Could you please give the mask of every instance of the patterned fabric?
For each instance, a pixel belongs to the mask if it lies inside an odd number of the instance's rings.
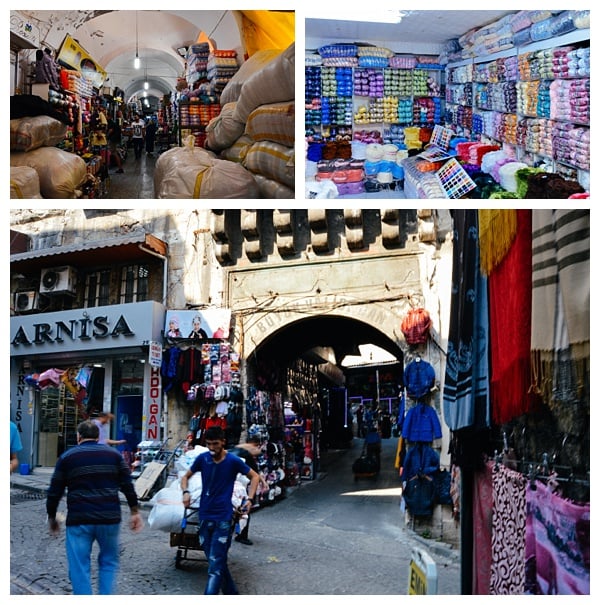
[[[563,595],[590,594],[590,503],[580,504],[565,499],[554,493],[545,485],[538,481],[535,485],[535,490],[530,484],[527,489],[527,529],[526,536],[527,594],[558,594]]]
[[[488,382],[488,316],[487,281],[482,275],[479,269],[478,233],[477,210],[458,210],[453,212],[454,228],[453,276],[447,361],[443,395],[443,409],[445,422],[452,431],[468,427],[482,428],[490,425]]]
[[[493,492],[492,539],[492,562],[490,572],[490,594],[523,594],[525,583],[525,536],[526,514],[526,491],[527,479],[521,474],[507,468],[502,465],[494,466],[492,474]]]

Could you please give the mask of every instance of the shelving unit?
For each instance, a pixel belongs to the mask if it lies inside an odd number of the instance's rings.
[[[589,135],[589,121],[571,121],[551,117],[550,87],[553,82],[560,81],[589,80],[589,76],[570,78],[536,78],[522,79],[521,73],[531,59],[535,58],[534,54],[560,48],[582,48],[589,45],[590,29],[579,29],[564,35],[517,47],[497,53],[449,64],[446,70],[446,125],[461,135],[473,139],[482,137],[489,141],[515,146],[517,153],[517,158],[533,165],[543,162],[549,163],[553,171],[566,173],[581,182],[589,179],[589,166],[566,160],[560,145],[553,149],[552,140],[561,136],[560,126],[578,129],[582,137]],[[548,130],[544,138],[549,147],[542,149],[536,148],[528,134],[529,128]],[[503,106],[501,100],[507,96],[511,96],[511,103]]]
[[[220,111],[220,106],[218,102],[212,102],[212,99],[203,101],[201,98],[197,101],[180,101],[178,105],[178,132],[179,146],[182,146],[182,141],[191,134],[195,139],[195,146],[203,147],[206,136],[206,127],[211,120],[219,115]]]

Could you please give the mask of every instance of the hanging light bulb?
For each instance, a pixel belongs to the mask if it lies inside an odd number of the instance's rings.
[[[138,14],[136,10],[135,14],[136,18],[136,55],[134,61],[134,66],[135,70],[140,68],[140,61],[138,51],[138,20],[137,16]]]
[[[149,85],[147,75],[147,69],[145,69],[145,74],[144,89],[147,90],[149,89]]]

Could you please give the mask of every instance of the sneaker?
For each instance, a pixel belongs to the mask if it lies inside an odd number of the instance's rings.
[[[124,172],[122,168],[120,168],[115,172],[118,173],[122,173]]]
[[[242,537],[240,536],[236,536],[235,539],[235,541],[246,545],[252,545],[253,543],[252,541],[247,538]]]

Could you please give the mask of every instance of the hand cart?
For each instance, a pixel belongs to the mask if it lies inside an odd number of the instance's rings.
[[[163,442],[141,442],[139,445],[142,455],[142,471],[135,481],[136,494],[140,500],[146,500],[151,498],[154,494],[165,486],[169,475],[169,471],[176,456],[181,455],[186,440],[181,440],[173,450],[166,449],[166,445],[168,438]]]
[[[189,507],[185,509],[183,518],[181,524],[181,532],[170,532],[170,547],[177,547],[175,559],[175,565],[176,569],[181,569],[181,564],[182,560],[189,560],[206,561],[206,557],[194,559],[188,557],[188,551],[200,551],[204,554],[199,542],[199,538],[197,528],[198,524],[197,517],[193,519],[194,515],[198,514],[198,507]],[[193,526],[197,529],[192,532],[186,531],[189,526]]]

